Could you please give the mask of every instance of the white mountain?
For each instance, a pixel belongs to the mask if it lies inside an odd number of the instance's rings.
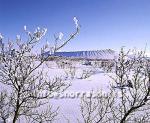
[[[45,55],[48,56],[46,55],[59,56],[64,57],[79,58],[94,59],[115,59],[117,55],[117,54],[114,50],[108,49],[104,49],[106,50],[99,50],[85,51],[78,51],[64,52],[57,52],[54,54],[50,54],[50,52],[46,52],[41,55]]]

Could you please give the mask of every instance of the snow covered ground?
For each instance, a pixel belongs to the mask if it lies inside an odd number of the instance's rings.
[[[51,104],[55,107],[59,106],[60,108],[59,113],[58,120],[56,120],[56,123],[65,123],[68,121],[65,119],[69,119],[71,123],[77,122],[77,118],[81,119],[80,108],[80,98],[84,92],[85,93],[87,94],[87,97],[92,90],[95,92],[96,92],[101,89],[105,91],[107,91],[109,86],[110,79],[107,74],[109,73],[104,73],[101,69],[97,68],[92,68],[94,67],[90,66],[81,65],[81,63],[78,63],[74,66],[76,67],[76,71],[75,78],[73,79],[69,79],[70,83],[71,81],[71,85],[64,93],[66,94],[67,92],[67,98],[63,97],[64,98],[58,97],[52,98],[50,101]],[[46,69],[51,77],[54,76],[58,75],[61,76],[65,75],[65,69],[59,69],[56,67],[58,66],[53,63],[48,63],[50,68]],[[89,77],[85,79],[79,79],[81,75],[83,70],[84,70],[87,69],[94,71],[94,73]],[[80,97],[75,97],[76,92],[77,93],[80,93]],[[66,95],[62,95],[60,96],[64,96]],[[46,68],[45,66],[44,68]],[[53,76],[52,74],[53,72]]]
[[[39,69],[41,69],[46,73],[47,71],[48,77],[53,78],[57,76],[57,77],[61,77],[65,79],[64,80],[71,83],[71,86],[63,93],[58,97],[56,92],[56,95],[52,98],[50,100],[50,105],[54,105],[53,106],[54,109],[58,107],[59,107],[59,113],[56,121],[54,122],[57,123],[67,123],[67,119],[71,120],[70,121],[70,123],[74,123],[77,122],[77,118],[81,119],[80,104],[80,100],[81,102],[80,96],[81,98],[83,93],[84,94],[85,92],[88,97],[91,91],[96,92],[101,89],[104,91],[107,91],[109,86],[110,79],[107,74],[110,74],[108,73],[104,73],[100,68],[96,68],[91,66],[82,65],[82,61],[73,63],[73,65],[75,68],[75,74],[74,78],[69,77],[69,75],[66,79],[66,73],[69,73],[69,67],[61,68],[60,69],[56,63],[57,62],[47,61],[45,65],[44,63]],[[91,70],[92,72],[90,76],[84,79],[81,79],[81,77],[83,73],[84,69],[85,71],[89,71]],[[1,90],[4,89],[8,89],[10,88],[6,88],[6,86],[1,85]],[[80,94],[77,98],[76,94],[78,93]],[[67,94],[67,97],[63,94]],[[22,123],[24,122],[22,121],[21,121]]]

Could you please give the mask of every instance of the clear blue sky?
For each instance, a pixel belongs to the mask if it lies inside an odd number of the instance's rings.
[[[111,48],[116,50],[120,49],[121,46],[125,46],[129,48],[137,47],[138,48],[144,48],[146,43],[148,44],[148,48],[150,48],[150,0],[0,0],[0,32],[4,34],[6,38],[14,39],[16,34],[21,34],[22,36],[23,30],[23,26],[26,25],[30,30],[34,30],[34,28],[38,26],[43,27],[48,27],[48,32],[46,37],[52,44],[53,40],[53,34],[61,31],[62,32],[67,35],[70,32],[74,31],[74,24],[72,20],[73,16],[77,16],[80,21],[81,26],[82,26],[80,34],[62,50],[67,50],[71,51],[76,50],[95,50],[100,49]]]

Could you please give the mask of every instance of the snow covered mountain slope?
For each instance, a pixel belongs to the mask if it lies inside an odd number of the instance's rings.
[[[54,54],[50,54],[50,52],[46,52],[41,55],[43,55],[47,56],[48,55],[52,55],[64,57],[79,58],[95,59],[116,59],[114,58],[118,55],[117,54],[114,50],[108,49],[104,50],[100,50],[86,51],[79,51],[65,52],[57,52]]]

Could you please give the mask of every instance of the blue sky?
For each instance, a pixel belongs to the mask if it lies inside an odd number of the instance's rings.
[[[48,32],[45,38],[51,43],[53,43],[53,37],[54,33],[60,32],[64,32],[66,36],[75,29],[74,26],[73,20],[72,20],[74,16],[77,16],[79,20],[82,27],[81,28],[80,34],[65,47],[61,50],[69,51],[80,50],[93,50],[110,48],[116,50],[120,49],[121,46],[126,46],[127,48],[131,48],[136,47],[140,49],[145,47],[146,43],[148,44],[148,48],[150,49],[150,0],[0,0],[0,32],[5,35],[5,40],[10,39],[15,39],[17,34],[23,35],[23,26],[26,25],[30,30],[34,30],[37,26],[44,27],[48,28]],[[45,43],[45,39],[43,39],[42,43]]]

